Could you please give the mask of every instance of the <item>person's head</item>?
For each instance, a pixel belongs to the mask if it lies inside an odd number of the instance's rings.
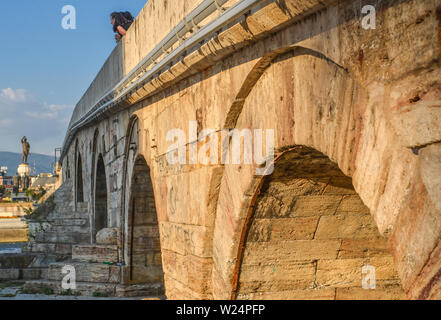
[[[134,20],[134,19],[130,12],[112,12],[110,16],[112,26],[113,25],[117,24],[121,25]]]
[[[113,25],[115,25],[117,18],[119,14],[118,12],[112,12],[110,16],[112,26]]]
[[[116,24],[121,25],[125,24],[128,20],[125,15],[124,13],[120,12],[112,12],[110,16],[111,20],[111,24],[114,25]]]

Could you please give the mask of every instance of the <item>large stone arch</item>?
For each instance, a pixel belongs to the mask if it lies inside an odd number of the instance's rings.
[[[125,147],[124,153],[123,174],[122,180],[121,211],[120,220],[121,222],[120,227],[121,239],[123,239],[119,253],[120,261],[129,262],[128,249],[127,251],[128,243],[128,237],[129,229],[128,222],[129,218],[130,196],[130,191],[132,182],[134,165],[136,159],[139,154],[139,118],[134,114],[130,119],[127,127]]]
[[[275,129],[275,150],[280,153],[289,146],[302,145],[313,148],[322,153],[335,163],[346,176],[352,177],[355,190],[369,209],[381,234],[387,236],[391,234],[397,217],[408,199],[409,193],[408,186],[412,177],[401,174],[415,166],[411,151],[397,144],[397,139],[387,122],[384,106],[378,104],[376,92],[372,92],[355,81],[346,69],[320,54],[306,48],[287,48],[266,56],[259,61],[246,80],[241,91],[228,114],[225,128]],[[242,166],[227,165],[224,169],[217,202],[216,220],[213,234],[213,292],[215,298],[230,298],[234,283],[238,276],[236,266],[241,235],[259,180],[255,175],[255,166]],[[397,259],[397,250],[393,250],[396,266],[404,287],[408,289],[404,263]],[[375,137],[383,137],[380,142]],[[396,165],[390,166],[394,160]]]
[[[387,239],[380,235],[369,211],[353,188],[351,179],[343,174],[338,166],[321,153],[311,148],[300,146],[296,146],[280,153],[274,164],[274,173],[260,179],[252,199],[241,236],[235,271],[236,276],[233,282],[233,299],[405,299],[405,295],[394,267],[393,257],[388,249]]]
[[[93,211],[92,214],[89,219],[90,219],[91,233],[91,243],[95,242],[95,237],[96,233],[94,232],[95,228],[94,229],[95,205],[95,196],[96,176],[97,156],[99,136],[99,131],[97,127],[94,132],[91,148],[92,155],[91,156],[91,176],[90,197],[91,207]]]
[[[128,258],[127,263],[128,268],[124,269],[123,282],[131,284],[151,284],[154,291],[160,294],[164,294],[164,275],[162,265],[162,259],[160,241],[159,226],[154,196],[153,185],[150,174],[150,170],[143,156],[139,155],[136,159],[134,165],[130,189],[128,224],[127,244],[125,254]]]
[[[121,222],[122,246],[120,256],[127,266],[122,269],[122,281],[126,284],[144,284],[143,289],[160,295],[164,295],[164,275],[162,265],[162,259],[160,243],[159,224],[156,208],[155,197],[150,168],[142,152],[143,148],[139,145],[140,141],[140,124],[137,115],[132,115],[127,128],[124,165]]]
[[[90,181],[91,182],[90,189],[90,199],[92,211],[90,216],[91,236],[91,241],[93,244],[96,240],[96,234],[103,228],[96,224],[97,220],[105,219],[106,223],[103,224],[108,226],[108,215],[107,200],[109,189],[108,178],[109,174],[106,169],[105,156],[106,152],[103,144],[103,140],[100,136],[100,131],[97,127],[94,132],[91,148],[91,162],[90,166],[91,170]],[[98,197],[101,203],[96,203]],[[99,212],[97,212],[97,208],[101,208]]]
[[[92,236],[93,242],[96,242],[96,236],[99,231],[108,227],[109,222],[108,211],[108,186],[105,165],[103,155],[100,153],[97,158],[96,167],[94,195],[94,210],[93,219]]]

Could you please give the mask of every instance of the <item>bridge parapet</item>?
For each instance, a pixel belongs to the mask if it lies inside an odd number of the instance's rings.
[[[204,40],[214,32],[213,28],[224,25],[232,15],[219,19],[222,13],[239,2],[244,3],[232,14],[243,13],[243,8],[248,8],[262,1],[258,0],[241,1],[237,0],[194,0],[177,3],[150,0],[142,10],[124,38],[115,48],[99,72],[90,86],[76,106],[71,119],[65,142],[65,149],[70,144],[69,135],[76,126],[92,114],[97,108],[101,107],[110,101],[121,102],[116,99],[126,96],[125,90],[148,71],[160,72],[161,67],[173,61],[170,59],[161,64],[170,53],[174,51],[174,60],[191,47],[194,41],[186,42],[187,38],[193,33],[213,23],[214,20],[221,20],[221,23],[216,24],[200,36],[198,40]],[[179,52],[175,52],[180,48]]]

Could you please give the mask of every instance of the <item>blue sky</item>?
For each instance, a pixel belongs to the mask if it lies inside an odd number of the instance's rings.
[[[88,87],[115,46],[112,28],[109,16],[112,11],[130,11],[135,18],[148,0],[0,0],[0,18],[2,29],[0,52],[0,151],[21,152],[20,138],[26,134],[31,144],[31,152],[53,155],[54,148],[61,147],[73,108]],[[61,24],[63,18],[62,9],[64,5],[73,5],[76,10],[76,30],[64,30]]]

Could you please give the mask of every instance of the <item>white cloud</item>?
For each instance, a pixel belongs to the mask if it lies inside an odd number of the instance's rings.
[[[4,151],[21,152],[20,140],[22,136],[27,136],[31,144],[33,152],[42,153],[53,153],[54,147],[61,147],[74,106],[62,104],[52,104],[39,100],[33,93],[23,89],[14,89],[8,88],[0,90],[0,150]]]
[[[51,104],[47,106],[48,109],[52,111],[57,111],[73,109],[73,106],[71,105],[63,105]]]
[[[73,106],[69,105],[63,105],[51,104],[43,103],[40,107],[40,111],[26,111],[25,114],[26,115],[32,118],[39,119],[46,119],[59,120],[57,121],[63,120],[64,123],[64,119],[59,119],[60,114],[64,112],[61,111],[65,111],[73,109]]]
[[[21,103],[28,102],[32,98],[30,94],[24,89],[17,89],[15,90],[11,88],[1,89],[0,97],[4,98],[9,101],[17,103]]]
[[[26,115],[32,118],[39,119],[51,119],[53,120],[57,119],[58,116],[58,112],[25,112],[25,116]]]
[[[5,127],[9,126],[13,124],[13,120],[11,119],[0,119],[0,126]]]

